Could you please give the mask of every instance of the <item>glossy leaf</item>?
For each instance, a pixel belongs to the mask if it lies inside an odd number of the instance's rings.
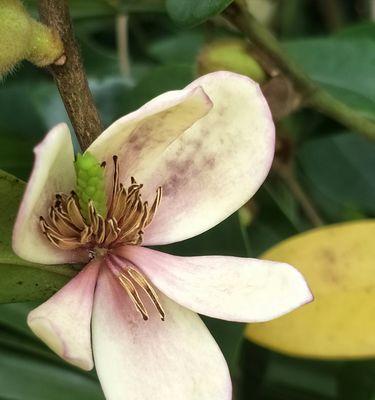
[[[358,215],[375,215],[375,176],[373,172],[375,168],[375,144],[354,134],[345,133],[308,141],[301,147],[298,153],[298,160],[305,178],[305,184],[308,191],[316,203],[321,207],[325,214],[334,220],[342,220],[352,218]]]
[[[301,65],[312,79],[323,86],[332,94],[366,116],[375,119],[375,81],[373,78],[373,72],[375,57],[375,41],[367,37],[349,38],[333,38],[298,40],[288,43],[286,47],[288,52],[299,65]]]
[[[357,222],[345,223],[321,228],[293,237],[279,244],[263,254],[263,258],[286,262],[296,266],[304,275],[315,297],[313,302],[289,314],[267,323],[247,325],[246,337],[254,342],[282,353],[314,358],[333,359],[375,357],[375,321],[373,317],[373,310],[375,287],[374,265],[375,251],[373,240],[375,233],[375,220],[364,220]]]
[[[218,14],[226,8],[233,0],[208,0],[204,1],[198,0],[166,0],[166,8],[169,15],[177,24],[185,26],[190,26],[198,24],[215,15]]]

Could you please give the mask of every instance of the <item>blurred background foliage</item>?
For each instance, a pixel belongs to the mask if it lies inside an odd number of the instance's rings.
[[[263,83],[263,90],[272,96],[278,136],[275,162],[267,181],[252,200],[239,212],[200,237],[169,246],[167,251],[182,255],[221,254],[256,257],[261,256],[293,263],[307,276],[317,299],[315,303],[271,323],[248,326],[244,340],[243,325],[209,319],[205,320],[223,350],[231,368],[238,400],[344,400],[375,400],[375,335],[374,222],[361,221],[375,216],[375,144],[311,108],[302,107],[301,98],[282,81],[280,85],[267,87],[270,72],[265,73],[242,37],[224,18],[217,16],[231,1],[225,0],[205,1],[165,0],[70,0],[71,11],[90,85],[105,126],[164,91],[181,88],[201,73],[217,69],[229,69],[249,75]],[[369,0],[247,0],[254,16],[282,41],[284,51],[319,85],[366,118],[375,119],[375,47],[374,2]],[[31,334],[25,323],[27,313],[33,306],[28,300],[40,301],[50,295],[68,279],[70,272],[63,267],[58,270],[39,269],[19,260],[9,251],[10,223],[14,217],[23,188],[23,183],[2,172],[0,182],[2,192],[12,189],[12,196],[1,196],[0,209],[8,211],[0,216],[1,250],[0,303],[24,302],[0,305],[0,400],[89,400],[104,399],[95,374],[87,374],[62,362]],[[57,90],[48,72],[23,63],[0,83],[0,168],[26,181],[33,162],[32,148],[55,123],[68,120]],[[270,250],[275,244],[314,228],[318,230],[291,239]],[[24,3],[36,15],[36,1],[29,0]],[[334,223],[344,223],[332,229],[323,227]],[[327,349],[322,356],[318,349]]]

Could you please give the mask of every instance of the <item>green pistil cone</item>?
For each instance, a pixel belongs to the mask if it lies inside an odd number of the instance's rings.
[[[105,218],[107,213],[106,205],[105,182],[104,169],[97,160],[91,153],[87,152],[82,155],[77,153],[75,164],[77,183],[77,193],[82,214],[87,220],[88,216],[88,205],[90,200],[92,200],[98,214]]]

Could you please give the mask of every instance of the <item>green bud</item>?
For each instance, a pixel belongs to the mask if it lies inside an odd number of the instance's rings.
[[[222,39],[211,43],[204,47],[199,56],[198,61],[198,72],[200,76],[212,72],[222,70],[226,70],[238,73],[249,77],[259,83],[263,83],[267,78],[266,74],[260,65],[250,54],[245,41],[238,39]]]
[[[29,47],[29,52],[26,59],[37,66],[42,67],[55,63],[58,64],[63,64],[65,61],[65,56],[63,56],[64,50],[62,42],[58,33],[46,26],[34,20],[31,20],[32,35],[31,35]]]
[[[105,217],[107,212],[106,206],[105,183],[104,169],[100,165],[97,159],[89,152],[86,152],[82,155],[78,153],[74,164],[77,178],[77,193],[82,214],[86,219],[88,215],[88,204],[90,200],[93,201],[96,210],[101,216]]]
[[[64,49],[60,38],[57,33],[32,18],[19,0],[0,0],[0,77],[11,71],[21,61],[26,59],[38,66],[45,66],[60,61],[63,57]]]

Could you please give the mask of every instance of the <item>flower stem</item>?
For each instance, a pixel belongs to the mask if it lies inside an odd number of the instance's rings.
[[[224,16],[242,32],[247,36],[260,53],[280,70],[292,83],[297,91],[302,95],[305,104],[342,124],[348,128],[370,139],[375,140],[375,122],[365,117],[329,94],[329,93],[317,85],[291,60],[287,57],[286,53],[279,42],[268,29],[261,24],[252,16],[248,10],[245,2],[239,1],[230,5],[224,12]]]
[[[64,45],[66,61],[63,65],[54,65],[48,68],[52,74],[57,85],[62,99],[82,149],[85,150],[102,131],[100,118],[92,97],[77,45],[74,37],[67,0],[39,0],[39,13],[42,20],[45,24],[52,27],[59,33]]]

